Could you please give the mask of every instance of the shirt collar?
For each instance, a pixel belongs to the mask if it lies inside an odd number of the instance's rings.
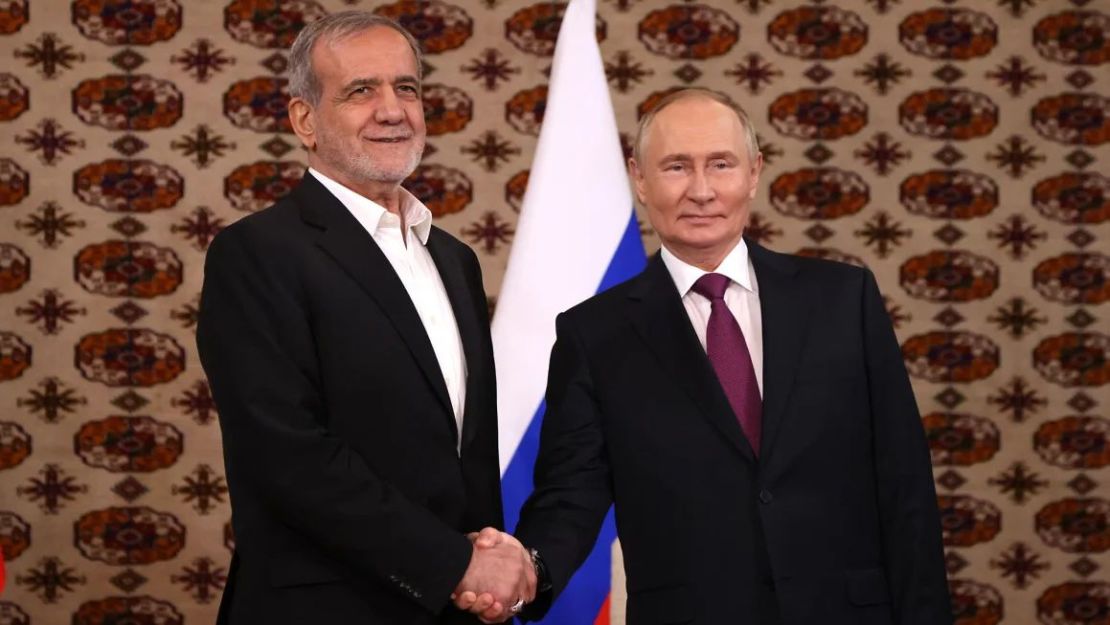
[[[724,275],[743,288],[753,293],[758,293],[751,272],[748,250],[745,242],[742,238],[713,272]],[[688,264],[677,257],[664,245],[660,251],[662,259],[679,293],[683,298],[690,290],[696,281],[709,272]]]
[[[371,234],[375,234],[381,229],[389,226],[387,216],[391,214],[382,206],[314,169],[309,167],[309,172],[334,195]],[[403,187],[399,187],[400,209],[405,218],[405,223],[422,244],[426,245],[432,224],[432,215],[430,210],[418,199]]]

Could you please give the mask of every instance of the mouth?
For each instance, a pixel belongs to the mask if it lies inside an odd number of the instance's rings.
[[[410,136],[399,136],[397,137],[380,137],[370,138],[369,141],[377,143],[385,143],[390,144],[401,143],[409,141],[412,137]]]

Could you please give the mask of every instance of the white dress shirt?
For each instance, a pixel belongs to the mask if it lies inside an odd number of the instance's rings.
[[[447,388],[459,434],[457,441],[461,441],[466,391],[466,366],[461,339],[452,307],[440,275],[426,246],[432,223],[432,215],[429,209],[404,188],[400,189],[400,209],[405,218],[405,232],[401,232],[401,219],[380,205],[309,167],[309,172],[348,209],[375,241],[390,263],[401,281],[420,318],[432,346]]]
[[[706,348],[707,327],[711,311],[711,300],[691,290],[695,282],[707,273],[719,273],[731,279],[724,295],[726,305],[740,326],[751,358],[761,397],[763,393],[763,364],[762,319],[756,276],[751,264],[746,244],[742,239],[713,272],[708,272],[686,263],[674,255],[664,245],[661,250],[661,257],[681,297],[684,306],[703,349]]]

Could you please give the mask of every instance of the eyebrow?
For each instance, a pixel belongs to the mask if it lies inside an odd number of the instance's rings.
[[[689,162],[694,159],[688,154],[684,153],[674,153],[665,155],[659,159],[658,163],[679,162]],[[735,153],[726,150],[713,152],[707,155],[707,160],[723,159],[728,160],[739,160]]]

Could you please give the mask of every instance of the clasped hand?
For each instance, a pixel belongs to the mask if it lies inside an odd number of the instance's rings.
[[[484,623],[500,623],[510,618],[519,610],[519,606],[534,600],[536,591],[537,581],[530,555],[520,542],[510,535],[492,528],[485,528],[479,533],[468,534],[473,546],[473,554],[465,575],[451,596],[457,608],[476,614]]]

